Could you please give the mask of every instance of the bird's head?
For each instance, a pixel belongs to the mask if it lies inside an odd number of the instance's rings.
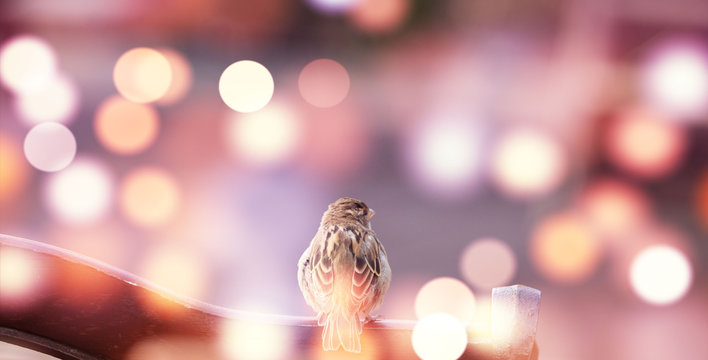
[[[370,227],[370,219],[375,214],[374,210],[368,207],[363,201],[348,197],[343,197],[329,205],[328,209],[325,214],[325,218],[345,220],[356,221],[360,223],[366,227]]]

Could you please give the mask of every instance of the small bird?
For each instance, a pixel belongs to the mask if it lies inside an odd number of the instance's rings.
[[[330,205],[323,215],[319,228],[309,246],[302,255],[298,263],[298,283],[306,301],[317,313],[318,325],[324,326],[322,337],[324,350],[337,350],[341,346],[347,351],[357,353],[361,351],[360,337],[363,323],[371,321],[370,312],[381,304],[391,281],[391,271],[385,250],[371,227],[370,220],[374,213],[363,201],[347,197],[343,197]]]

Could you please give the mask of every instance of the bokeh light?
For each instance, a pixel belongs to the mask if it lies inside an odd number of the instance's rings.
[[[174,216],[180,206],[181,198],[180,191],[176,181],[170,174],[163,170],[152,167],[140,167],[127,174],[121,183],[119,193],[119,202],[121,211],[129,220],[136,224],[149,227],[164,224]]]
[[[633,185],[622,181],[610,178],[601,178],[591,182],[579,197],[579,208],[581,213],[592,227],[595,232],[612,237],[627,233],[636,229],[647,222],[650,214],[650,203],[646,195]]]
[[[14,92],[20,94],[30,93],[41,89],[54,77],[57,66],[57,59],[51,46],[44,40],[33,35],[28,35],[24,34],[15,36],[5,41],[0,49],[0,81],[5,87]]]
[[[200,299],[208,289],[208,269],[196,252],[187,250],[174,244],[162,244],[151,249],[143,261],[139,274],[146,279],[153,282],[180,297],[196,299]],[[143,300],[152,301],[145,306],[153,306],[158,309],[162,306],[169,303],[167,299],[155,297]]]
[[[505,285],[507,285],[514,275],[516,270],[516,258],[512,249],[503,241],[493,238],[483,238],[471,242],[463,251],[459,261],[459,269],[462,276],[466,281],[475,287],[485,289]]]
[[[570,213],[561,213],[550,216],[539,223],[534,230],[531,238],[530,247],[531,259],[536,269],[549,279],[561,283],[577,283],[586,279],[594,273],[600,261],[603,250],[599,241],[590,227],[577,216]]]
[[[94,131],[97,138],[102,145],[111,152],[123,155],[131,155],[139,153],[145,150],[155,141],[160,128],[158,113],[149,105],[134,103],[117,96],[112,96],[102,102],[95,114],[94,125]]]
[[[227,320],[222,323],[220,335],[220,346],[226,359],[244,359],[265,360],[286,359],[291,352],[291,348],[293,340],[289,328],[285,326],[264,322],[232,319],[234,320]]]
[[[633,289],[638,296],[645,301],[657,305],[668,305],[681,299],[687,292],[691,285],[693,276],[690,262],[683,253],[670,246],[662,245],[653,245],[641,251],[633,260],[630,271],[630,281]]]
[[[229,113],[226,135],[229,146],[235,156],[251,164],[259,166],[272,166],[280,164],[293,156],[302,139],[302,125],[298,116],[291,108],[281,104],[272,104],[262,110],[254,113],[247,114]]]
[[[77,158],[72,164],[62,171],[53,174],[47,180],[44,197],[47,208],[59,219],[65,222],[80,224],[89,223],[97,220],[104,216],[111,208],[114,188],[112,175],[106,166],[94,159],[82,158]]]
[[[349,14],[351,21],[360,29],[368,33],[375,34],[383,34],[391,32],[399,28],[406,18],[408,14],[410,6],[410,0],[360,0]]]
[[[669,113],[687,120],[704,112],[708,109],[708,49],[702,46],[700,42],[688,39],[672,38],[660,39],[646,58],[641,71],[641,89],[647,101]]]
[[[232,109],[239,112],[246,113],[254,112],[263,108],[272,98],[274,91],[274,82],[271,74],[266,67],[257,62],[250,60],[243,60],[234,63],[227,67],[222,74],[219,81],[219,93],[224,103]]]
[[[40,89],[32,93],[24,94],[16,99],[16,108],[21,117],[29,123],[34,124],[42,122],[51,121],[65,123],[69,122],[77,110],[79,102],[79,93],[72,81],[67,76],[57,74],[51,81]]]
[[[170,64],[164,55],[156,50],[144,47],[138,47],[127,51],[119,57],[115,65],[113,73],[113,79],[117,90],[122,96],[131,101],[139,103],[146,103],[155,101],[164,96],[167,92],[172,81],[172,70]]]
[[[210,359],[221,359],[217,350],[211,341],[203,338],[196,338],[192,336],[188,336],[171,335],[169,336],[162,336],[148,337],[137,342],[128,350],[124,358],[126,360],[187,360]]]
[[[69,129],[62,125],[57,123],[43,123],[35,126],[29,131],[24,140],[24,152],[27,159],[31,165],[37,169],[47,172],[53,172],[61,170],[67,167],[75,157],[77,144],[73,134]]]
[[[418,319],[422,319],[427,315],[441,312],[449,314],[464,322],[470,322],[474,316],[475,304],[475,297],[469,287],[459,280],[448,277],[440,277],[429,281],[421,287],[415,299],[415,312]]]
[[[166,93],[155,103],[162,105],[171,105],[180,101],[184,98],[190,89],[193,81],[193,74],[192,67],[187,59],[182,54],[175,50],[167,48],[157,50],[168,60],[172,75],[171,81]]]
[[[568,169],[568,160],[560,144],[549,136],[537,131],[522,129],[516,129],[508,132],[497,142],[492,154],[491,175],[495,185],[506,195],[517,198],[528,198],[543,195],[555,189],[564,178]]]
[[[24,302],[29,303],[42,284],[42,279],[45,266],[42,265],[39,258],[32,252],[26,250],[10,247],[0,246],[0,304],[20,305]]]
[[[419,182],[424,191],[445,197],[455,197],[473,190],[479,174],[482,158],[482,146],[479,132],[474,125],[463,121],[444,120],[428,122],[415,129],[410,146],[409,162],[415,179]]]
[[[626,109],[618,115],[610,126],[606,142],[608,157],[619,167],[635,175],[647,178],[655,178],[667,175],[680,164],[687,145],[687,139],[683,128],[678,124],[663,118],[658,113],[653,113],[646,109],[633,108]]]
[[[358,4],[362,0],[307,0],[308,3],[316,9],[324,13],[335,14],[343,13],[349,11]]]
[[[334,60],[325,58],[315,60],[307,64],[300,72],[298,82],[299,91],[302,97],[310,104],[317,107],[331,107],[336,105],[343,101],[349,92],[350,80],[347,70],[341,64]]]
[[[25,161],[21,143],[8,135],[0,132],[0,203],[17,199],[22,192],[28,185],[31,172],[29,167]]]
[[[451,360],[458,359],[464,352],[467,346],[467,334],[464,326],[459,319],[445,313],[433,313],[427,315],[417,323],[412,333],[412,342],[415,353],[423,360]]]

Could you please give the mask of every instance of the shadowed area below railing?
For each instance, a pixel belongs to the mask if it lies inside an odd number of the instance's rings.
[[[244,312],[216,306],[180,296],[137,276],[76,253],[39,242],[0,234],[0,250],[6,260],[10,254],[26,259],[32,267],[32,273],[25,281],[32,282],[19,294],[7,293],[0,297],[0,340],[36,350],[64,359],[144,359],[161,355],[174,359],[230,359],[229,341],[236,342],[232,346],[286,349],[288,359],[360,358],[365,359],[416,359],[410,336],[416,322],[382,319],[366,324],[362,336],[362,353],[323,352],[321,348],[321,329],[314,318]],[[531,302],[530,316],[516,338],[506,342],[503,355],[494,340],[471,338],[461,359],[534,359],[538,357],[534,340],[539,301],[535,297]],[[228,330],[234,327],[243,329],[248,342],[243,343]],[[264,343],[258,344],[264,338],[253,337],[251,333],[266,334]],[[467,331],[473,334],[475,324],[470,324]],[[508,287],[511,292],[528,288]],[[267,336],[270,332],[287,336]]]

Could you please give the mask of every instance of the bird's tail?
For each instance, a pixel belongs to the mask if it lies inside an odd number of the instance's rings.
[[[361,352],[360,336],[362,329],[362,325],[357,314],[343,309],[334,309],[328,314],[322,314],[319,319],[320,325],[325,324],[322,335],[323,341],[323,349],[326,351],[330,350],[335,351],[341,346],[347,351],[357,353]]]

